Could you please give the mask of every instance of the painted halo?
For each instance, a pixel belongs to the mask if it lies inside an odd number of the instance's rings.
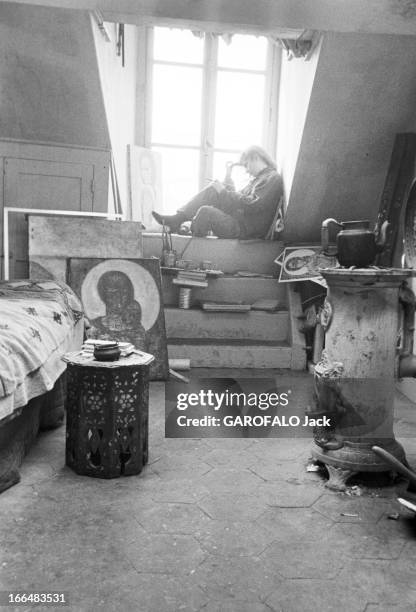
[[[300,248],[293,251],[285,258],[284,265],[284,270],[287,275],[292,276],[302,276],[310,274],[310,270],[308,264],[313,256],[315,255],[315,250],[305,248],[305,249]],[[307,256],[308,260],[307,264],[296,270],[291,270],[287,266],[290,261],[295,258],[302,258]]]

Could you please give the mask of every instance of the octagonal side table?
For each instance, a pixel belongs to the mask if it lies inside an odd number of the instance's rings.
[[[66,464],[77,473],[100,478],[112,478],[140,473],[148,460],[148,435],[149,365],[154,358],[149,360],[149,355],[133,354],[115,361],[106,362],[94,360],[93,356],[77,352],[66,354],[63,359],[67,362],[66,439]]]

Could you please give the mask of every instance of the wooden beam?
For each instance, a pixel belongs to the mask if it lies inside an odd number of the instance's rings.
[[[291,362],[290,369],[295,370],[302,370],[306,369],[306,345],[305,336],[300,331],[299,321],[302,314],[302,310],[301,301],[299,293],[295,290],[294,283],[287,283],[287,293],[290,323],[290,339],[289,341],[291,345]]]
[[[304,33],[304,29],[294,29],[279,27],[275,25],[262,23],[257,24],[234,21],[216,21],[210,20],[190,19],[185,17],[177,18],[172,18],[163,16],[141,15],[136,15],[121,13],[106,10],[103,14],[106,21],[128,23],[134,25],[167,27],[189,29],[193,31],[207,31],[220,34],[229,32],[243,34],[275,36],[276,37],[295,40]]]
[[[177,25],[180,21],[195,25],[227,27],[235,32],[234,26],[242,31],[267,32],[275,31],[312,29],[326,31],[395,34],[404,35],[416,35],[416,5],[413,1],[404,2],[387,0],[313,0],[222,0],[23,0],[10,0],[15,3],[85,10],[99,10],[105,18],[112,21],[143,25],[143,19]]]

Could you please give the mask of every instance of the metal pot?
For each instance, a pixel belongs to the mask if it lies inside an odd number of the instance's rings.
[[[373,231],[369,228],[370,223],[366,220],[339,222],[332,218],[328,218],[322,223],[321,234],[322,246],[324,253],[329,254],[336,255],[341,266],[363,268],[373,264],[377,254],[383,250],[386,240],[386,231],[389,223],[386,220],[382,225],[379,232]],[[329,225],[335,225],[342,229],[337,233],[336,243],[336,253],[330,253],[329,238]]]

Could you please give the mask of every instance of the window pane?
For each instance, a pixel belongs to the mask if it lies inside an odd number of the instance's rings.
[[[227,44],[221,36],[219,40],[218,57],[218,65],[222,67],[243,69],[252,70],[266,70],[267,46],[267,39],[264,37],[258,37],[246,35],[233,35],[230,44]]]
[[[264,75],[225,72],[219,71],[218,76],[214,147],[218,148],[237,149],[241,150],[252,144],[261,144],[262,136],[263,114],[265,79]]]
[[[213,178],[217,178],[218,180],[223,181],[225,176],[226,167],[226,163],[230,161],[233,162],[238,162],[241,153],[233,153],[215,152],[213,156]],[[248,182],[250,178],[244,167],[240,166],[235,166],[232,171],[232,179],[237,190],[242,189]]]
[[[162,159],[162,171],[164,212],[169,214],[174,212],[198,192],[199,156],[199,152],[195,150],[180,149],[156,147],[152,147],[153,150],[160,152]]]
[[[200,134],[202,78],[202,69],[184,67],[160,65],[155,64],[153,74],[152,115],[152,131],[151,138],[152,142],[171,144],[200,145]]]
[[[204,39],[195,36],[188,30],[173,29],[156,27],[154,30],[154,49],[153,51],[155,60],[166,60],[176,62],[182,62],[194,64],[202,64],[203,58],[203,51]]]

